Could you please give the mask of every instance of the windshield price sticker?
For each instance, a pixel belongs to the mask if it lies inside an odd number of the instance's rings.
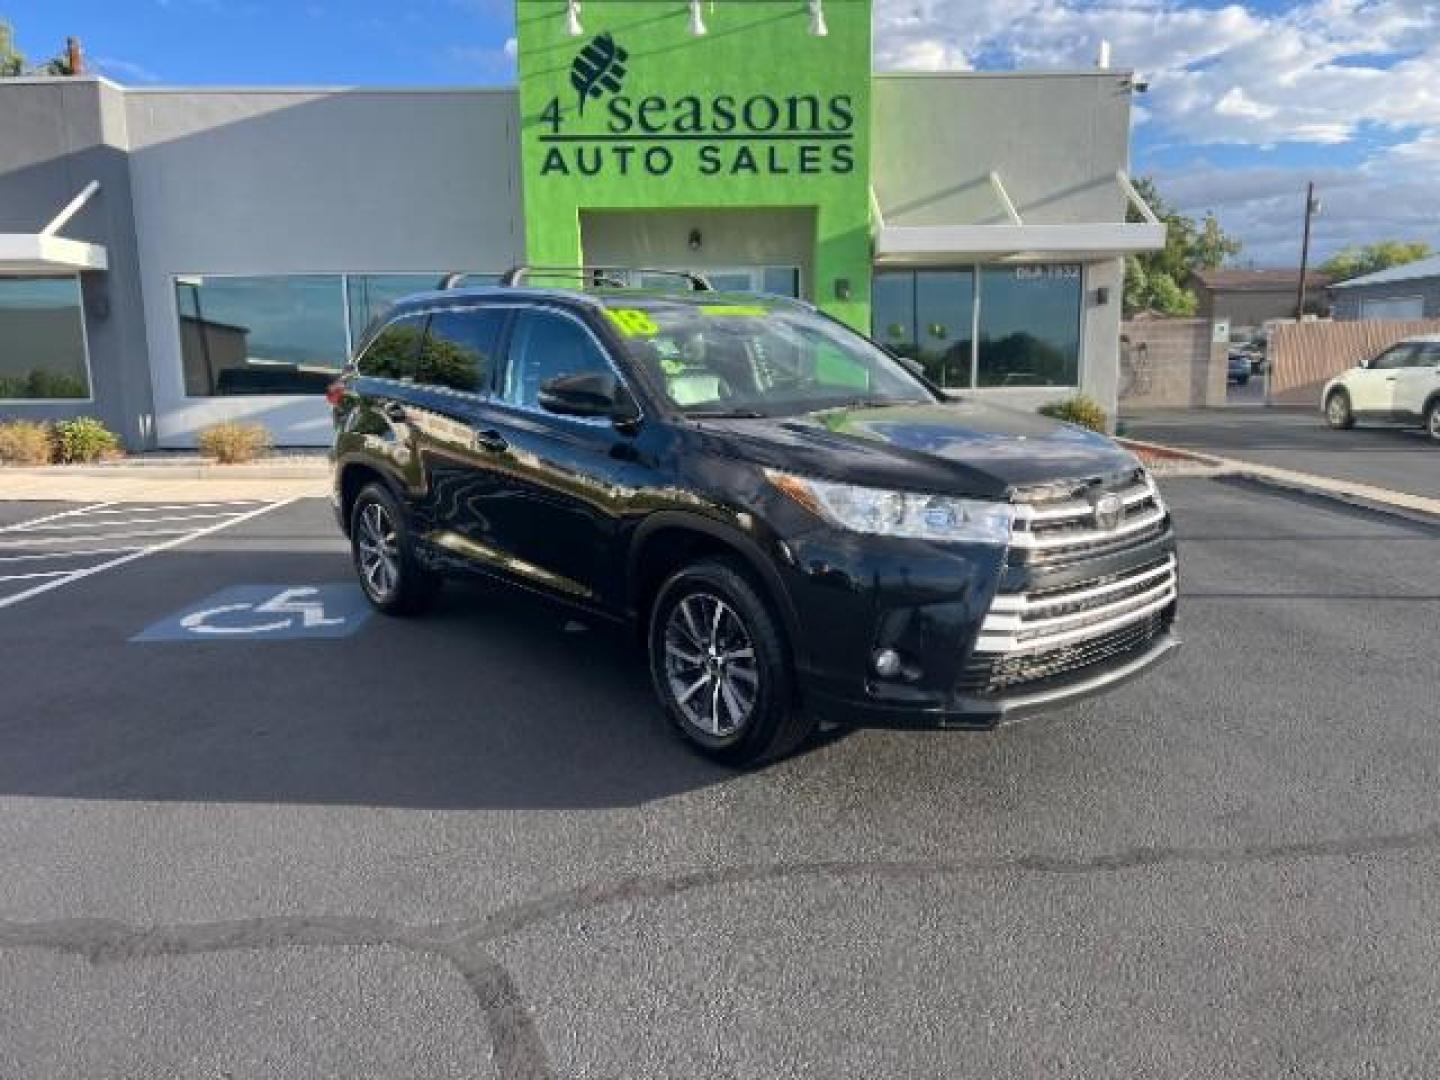
[[[627,337],[653,337],[659,333],[660,328],[647,313],[639,309],[621,308],[607,308],[606,314],[619,331]]]

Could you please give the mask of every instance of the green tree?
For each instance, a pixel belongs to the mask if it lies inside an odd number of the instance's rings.
[[[1150,177],[1140,177],[1134,182],[1138,193],[1166,226],[1166,240],[1164,249],[1127,258],[1123,305],[1127,314],[1146,310],[1168,315],[1193,315],[1197,306],[1197,298],[1187,284],[1190,275],[1197,270],[1216,268],[1241,250],[1241,243],[1224,232],[1213,213],[1208,213],[1198,222],[1164,201]],[[1127,220],[1138,223],[1146,219],[1132,206],[1127,213]]]
[[[1384,240],[1369,245],[1344,247],[1319,268],[1337,282],[1430,257],[1432,250],[1426,242],[1405,242],[1393,240]]]
[[[25,71],[26,61],[24,55],[15,48],[13,27],[6,21],[0,19],[0,77],[15,77],[20,75]]]

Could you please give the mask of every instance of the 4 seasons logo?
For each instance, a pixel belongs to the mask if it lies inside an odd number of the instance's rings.
[[[851,94],[792,93],[637,95],[626,92],[626,78],[631,74],[630,53],[607,31],[581,47],[568,72],[576,96],[573,111],[556,94],[539,114],[544,132],[537,137],[546,148],[539,175],[583,178],[616,175],[727,177],[822,176],[854,172],[855,105]]]

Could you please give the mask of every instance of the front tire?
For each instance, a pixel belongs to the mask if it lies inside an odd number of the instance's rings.
[[[1327,422],[1331,428],[1339,430],[1347,430],[1354,427],[1355,421],[1348,393],[1342,389],[1333,390],[1326,400],[1325,413]]]
[[[1433,440],[1440,441],[1440,396],[1430,402],[1426,408],[1424,415],[1424,428]]]
[[[695,748],[707,756],[730,766],[752,766],[784,756],[798,747],[812,732],[815,724],[796,707],[793,672],[779,622],[768,603],[737,565],[719,559],[698,562],[678,571],[663,584],[651,609],[648,645],[653,685],[672,725]]]
[[[422,566],[417,559],[402,507],[394,495],[381,484],[371,483],[361,490],[352,507],[350,525],[352,559],[363,591],[372,605],[388,615],[417,615],[431,606],[442,584],[442,578]]]

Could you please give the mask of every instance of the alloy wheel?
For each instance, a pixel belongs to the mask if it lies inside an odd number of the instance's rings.
[[[1330,423],[1335,426],[1343,425],[1346,418],[1346,407],[1342,396],[1338,394],[1333,394],[1330,399],[1328,407]]]
[[[394,593],[399,580],[400,558],[398,536],[388,509],[377,502],[371,502],[364,506],[360,515],[356,537],[357,559],[363,584],[373,597],[382,601],[389,599]]]
[[[1428,417],[1428,431],[1431,437],[1440,441],[1440,403],[1430,409]]]
[[[759,696],[760,672],[754,645],[746,626],[733,608],[719,597],[702,591],[687,594],[671,611],[664,632],[664,669],[669,691],[686,721],[698,730],[713,737],[729,737],[742,729],[753,715]]]

